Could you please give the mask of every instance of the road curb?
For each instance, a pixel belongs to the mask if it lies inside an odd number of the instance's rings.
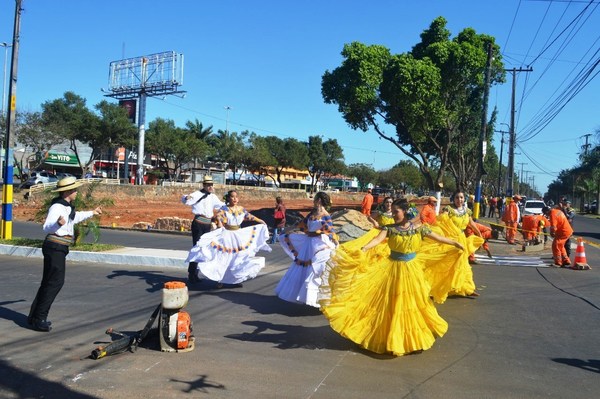
[[[123,253],[99,252],[70,251],[67,257],[68,261],[89,262],[111,264],[162,267],[163,268],[185,268],[187,271],[187,264],[185,264],[185,258],[177,257],[146,255],[139,255]],[[0,244],[0,254],[4,255],[25,257],[32,258],[43,258],[42,249],[38,248]]]

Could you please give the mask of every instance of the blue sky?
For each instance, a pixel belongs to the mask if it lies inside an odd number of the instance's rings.
[[[543,192],[559,171],[576,165],[587,134],[592,134],[599,128],[598,105],[599,80],[593,78],[598,71],[588,65],[598,61],[600,14],[598,0],[589,5],[586,1],[505,0],[501,1],[434,0],[412,1],[384,0],[360,1],[349,0],[303,1],[179,0],[175,2],[122,0],[23,0],[17,87],[17,108],[37,112],[43,102],[61,97],[65,91],[72,91],[86,98],[90,108],[105,98],[100,89],[107,88],[110,61],[169,51],[181,52],[185,58],[183,90],[187,91],[186,97],[148,98],[146,122],[159,117],[173,119],[179,127],[196,118],[206,126],[233,131],[250,130],[262,135],[274,135],[305,140],[311,135],[335,138],[343,148],[347,164],[361,162],[372,164],[378,170],[391,167],[404,157],[398,149],[378,139],[374,132],[354,131],[346,125],[336,106],[324,104],[319,90],[323,72],[336,68],[343,61],[340,53],[345,43],[356,41],[387,46],[394,54],[409,51],[435,17],[444,16],[453,37],[466,27],[494,36],[501,47],[506,68],[532,67],[534,72],[517,74],[517,142],[515,170],[528,178],[534,177],[535,186]],[[500,123],[510,123],[511,75],[505,85],[492,88],[490,95],[490,111],[497,105]],[[0,42],[12,42],[14,0],[0,0]],[[591,76],[583,85],[571,90],[578,75],[586,72]],[[500,148],[500,134],[495,134],[495,145]],[[575,19],[587,5],[583,18]],[[508,158],[505,144],[504,165]],[[593,134],[588,141],[596,142]]]

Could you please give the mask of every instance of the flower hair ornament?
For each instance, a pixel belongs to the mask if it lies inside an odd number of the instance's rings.
[[[406,215],[409,220],[417,217],[419,213],[417,209],[414,205],[415,204],[410,204],[410,206],[406,214]]]

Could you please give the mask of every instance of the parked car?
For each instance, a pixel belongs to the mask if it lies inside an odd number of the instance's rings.
[[[56,176],[53,173],[45,171],[32,171],[29,178],[23,183],[20,186],[21,189],[27,189],[34,185],[45,183],[57,182],[58,180]]]
[[[592,203],[588,204],[586,203],[584,206],[584,211],[587,213],[591,213],[595,214],[597,211],[597,200],[594,200]]]
[[[59,181],[60,180],[66,177],[70,177],[74,176],[73,174],[65,172],[58,172],[56,173],[56,177]]]
[[[537,215],[542,214],[542,208],[546,206],[545,202],[541,200],[528,200],[524,203],[522,211],[523,216],[524,215]]]

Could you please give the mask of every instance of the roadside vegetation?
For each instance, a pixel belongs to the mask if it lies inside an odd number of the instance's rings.
[[[122,248],[122,246],[110,244],[88,243],[80,243],[70,247],[71,250],[81,251],[88,252],[100,252],[112,250]],[[18,246],[30,247],[37,248],[41,248],[44,240],[38,239],[34,239],[18,237],[15,237],[9,240],[7,239],[0,239],[0,244]]]

